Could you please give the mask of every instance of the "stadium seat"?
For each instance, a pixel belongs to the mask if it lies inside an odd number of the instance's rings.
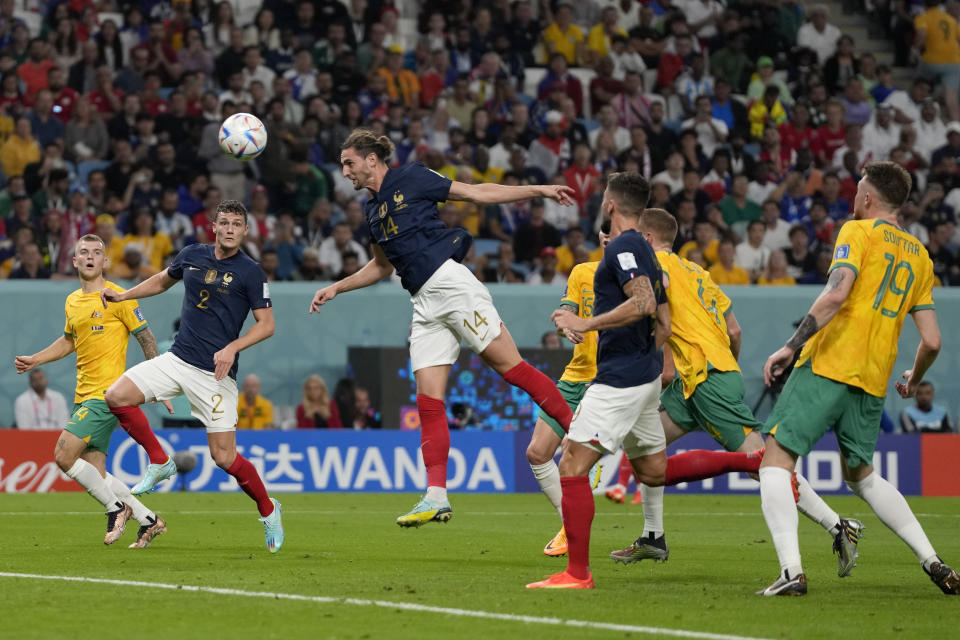
[[[589,95],[589,86],[592,79],[596,77],[596,73],[593,69],[587,68],[575,67],[569,69],[570,73],[580,81],[583,91],[583,116],[588,119],[592,117]]]
[[[500,242],[498,239],[478,238],[474,240],[475,253],[479,256],[482,255],[496,255]]]
[[[537,89],[540,82],[542,81],[546,74],[546,68],[540,67],[532,67],[525,70],[524,90],[523,93],[534,99],[536,99],[538,95]]]

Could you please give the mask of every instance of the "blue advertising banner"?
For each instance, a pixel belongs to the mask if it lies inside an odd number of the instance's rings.
[[[237,431],[238,450],[259,470],[269,492],[423,492],[426,487],[426,472],[419,451],[419,431]],[[540,491],[524,456],[531,431],[508,432],[452,431],[449,462],[448,489],[457,492],[504,493]],[[183,482],[189,491],[239,491],[234,479],[218,469],[209,454],[203,429],[157,430],[157,436],[169,451],[192,451],[199,462],[194,470],[160,485],[160,491],[176,490]],[[881,434],[874,458],[874,467],[905,495],[921,495],[921,438]],[[842,479],[841,458],[834,439],[828,436],[797,466],[817,492],[825,495],[849,493]],[[111,473],[130,486],[139,480],[147,463],[145,453],[120,430],[115,431],[107,464]],[[759,484],[743,474],[728,474],[716,478],[667,488],[667,493],[758,494]],[[713,439],[702,433],[691,433],[667,449],[669,455],[693,449],[719,449]],[[620,454],[605,456],[601,489],[616,481]]]
[[[420,437],[419,431],[237,431],[238,449],[258,470],[269,492],[418,492],[426,489],[426,471],[419,451]],[[514,492],[516,475],[514,432],[453,432],[449,461],[448,489],[459,492]],[[189,473],[161,484],[159,491],[170,491],[178,488],[183,481],[189,491],[232,491],[240,490],[233,478],[217,468],[209,454],[205,431],[198,429],[157,430],[156,435],[169,451],[192,451],[197,457],[197,467]],[[111,441],[108,467],[113,475],[131,485],[139,480],[148,462],[144,452],[121,430],[117,430]]]

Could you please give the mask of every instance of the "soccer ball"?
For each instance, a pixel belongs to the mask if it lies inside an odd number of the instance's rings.
[[[221,126],[219,133],[219,145],[223,152],[239,161],[248,161],[260,155],[267,145],[267,131],[262,122],[256,117],[247,113],[237,113],[227,118]]]

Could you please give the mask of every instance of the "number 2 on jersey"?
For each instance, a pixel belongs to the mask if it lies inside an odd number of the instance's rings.
[[[915,276],[911,264],[905,260],[895,264],[896,258],[893,254],[886,253],[885,257],[888,262],[882,282],[877,292],[873,305],[873,309],[880,309],[882,316],[893,318],[897,317],[915,280]],[[900,298],[899,304],[895,308],[881,307],[888,292]],[[908,274],[905,284],[902,288],[896,283],[901,270],[906,270]]]
[[[392,216],[387,216],[386,221],[380,223],[382,233],[384,234],[384,239],[388,239],[392,235],[398,235],[398,228],[396,224],[392,219]]]
[[[205,289],[201,289],[199,293],[200,297],[200,302],[198,302],[196,306],[197,308],[205,310],[209,308],[206,304],[210,297],[209,291]]]

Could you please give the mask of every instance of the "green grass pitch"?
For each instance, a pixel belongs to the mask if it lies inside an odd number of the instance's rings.
[[[666,564],[614,565],[606,554],[631,542],[642,528],[641,508],[597,499],[591,554],[595,591],[529,591],[523,585],[564,568],[565,560],[544,557],[541,550],[560,525],[541,495],[453,495],[454,517],[449,524],[402,530],[393,521],[416,501],[413,495],[281,494],[287,540],[279,555],[268,554],[252,503],[242,494],[171,494],[148,496],[146,502],[166,519],[170,530],[145,551],[125,548],[135,539],[136,524],[111,548],[101,544],[106,522],[94,500],[79,494],[0,495],[0,572],[92,578],[240,590],[260,595],[0,576],[0,638],[229,638],[621,638],[625,637],[874,638],[952,637],[960,617],[960,598],[944,596],[923,573],[910,551],[855,497],[828,499],[840,513],[861,519],[867,525],[858,566],[850,578],[838,579],[829,535],[801,515],[800,536],[810,591],[805,598],[760,598],[753,594],[776,578],[778,564],[756,497],[666,496],[665,521],[671,556]],[[935,547],[948,563],[960,564],[960,499],[910,499]],[[410,608],[411,604],[519,616],[507,619]],[[299,600],[262,594],[288,594],[320,598]],[[558,624],[557,619],[588,624]]]

